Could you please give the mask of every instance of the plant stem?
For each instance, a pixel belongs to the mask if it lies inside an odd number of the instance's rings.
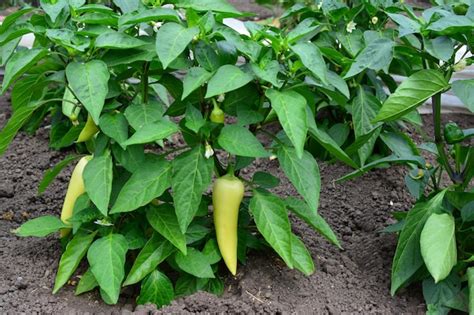
[[[146,105],[148,103],[149,85],[149,76],[148,78],[149,73],[150,63],[146,61],[143,67],[142,81],[143,93],[143,101]]]
[[[437,147],[439,159],[440,162],[448,174],[453,183],[458,183],[458,179],[451,166],[448,161],[448,157],[446,153],[442,136],[441,131],[441,93],[438,93],[432,97],[432,104],[433,118],[435,138],[435,143]]]

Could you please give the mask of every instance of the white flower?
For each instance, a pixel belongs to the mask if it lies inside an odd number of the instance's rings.
[[[220,94],[217,99],[217,102],[222,103],[225,99],[225,94]]]
[[[214,151],[210,144],[206,143],[205,148],[205,158],[207,159],[211,158],[214,154]]]
[[[373,16],[371,20],[372,24],[377,24],[378,22],[378,18],[379,17],[375,16],[374,17]]]
[[[323,1],[320,1],[317,6],[317,9],[320,10],[323,4]]]
[[[467,65],[467,63],[465,59],[463,59],[461,60],[453,66],[453,70],[457,72],[461,71],[465,69]]]
[[[277,156],[273,154],[273,156],[272,154],[269,158],[270,161],[276,160],[274,159],[277,159]]]
[[[100,220],[96,220],[94,223],[98,225],[105,226],[113,226],[113,224],[106,219],[102,219]]]
[[[163,23],[161,22],[152,22],[154,32],[157,32],[160,27],[161,27]]]
[[[346,30],[348,33],[352,33],[356,28],[356,24],[357,25],[355,22],[351,21],[347,24],[346,29]]]

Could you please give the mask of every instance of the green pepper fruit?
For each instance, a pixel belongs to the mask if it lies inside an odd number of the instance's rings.
[[[464,134],[462,130],[457,124],[453,122],[450,122],[445,125],[444,130],[444,135],[445,139],[448,144],[454,144],[460,142],[464,140]]]
[[[210,119],[212,123],[213,122],[219,124],[224,124],[225,120],[225,114],[223,110],[219,108],[215,103],[214,106],[214,107],[210,115]]]
[[[459,3],[461,4],[456,4],[453,8],[454,13],[457,15],[466,15],[467,11],[468,11],[469,7],[468,5],[464,3]]]

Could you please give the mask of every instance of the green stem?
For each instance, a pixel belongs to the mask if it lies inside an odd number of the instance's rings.
[[[150,63],[146,61],[143,67],[142,81],[143,95],[143,102],[146,104],[148,104],[149,84],[149,73]]]
[[[225,175],[227,173],[225,169],[222,166],[216,154],[214,154],[213,157],[215,162],[215,166],[219,177]]]

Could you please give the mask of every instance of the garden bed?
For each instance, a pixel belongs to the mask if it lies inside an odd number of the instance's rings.
[[[240,266],[236,279],[227,278],[224,296],[219,298],[206,293],[200,293],[178,300],[162,311],[169,312],[282,312],[353,313],[424,313],[425,308],[420,288],[413,287],[392,298],[389,292],[391,260],[396,246],[396,236],[380,233],[381,228],[393,222],[390,212],[410,209],[411,200],[403,184],[403,168],[379,169],[357,180],[333,185],[333,180],[351,171],[348,167],[337,164],[320,163],[323,184],[321,193],[320,212],[329,222],[342,242],[344,250],[339,250],[327,242],[304,223],[293,217],[295,233],[302,237],[309,248],[317,266],[317,273],[307,278],[297,271],[288,269],[273,253],[251,253],[247,266]],[[73,293],[73,283],[68,285],[55,296],[51,293],[60,253],[60,246],[56,236],[45,239],[19,239],[10,232],[28,219],[47,214],[58,215],[71,169],[64,171],[42,196],[37,197],[37,186],[44,172],[67,154],[48,150],[48,128],[40,128],[36,138],[20,133],[4,156],[0,157],[0,262],[0,313],[22,312],[55,313],[91,312],[118,313],[135,310],[144,313],[155,310],[149,306],[137,308],[131,298],[135,292],[124,292],[117,306],[106,306],[96,293],[76,297]],[[252,173],[255,167],[269,171],[283,180],[277,192],[281,195],[297,195],[278,167],[278,161],[260,160],[245,171]],[[7,96],[0,99],[0,129],[4,126],[10,115]],[[444,116],[443,120],[456,120],[463,127],[474,126],[474,116],[452,116]]]

